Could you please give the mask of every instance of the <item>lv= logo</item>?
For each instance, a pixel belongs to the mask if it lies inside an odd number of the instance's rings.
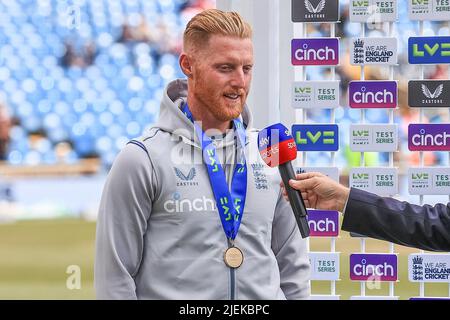
[[[446,36],[437,36],[435,37],[410,37],[408,41],[409,50],[408,59],[409,63],[414,64],[431,64],[450,63],[450,37]]]
[[[314,145],[323,135],[323,141],[322,139],[323,144],[334,144],[334,132],[332,131],[317,131],[314,135],[311,131],[307,131],[306,134],[306,138],[301,138],[301,132],[297,132],[296,137],[297,143],[300,144],[307,144],[309,139]]]

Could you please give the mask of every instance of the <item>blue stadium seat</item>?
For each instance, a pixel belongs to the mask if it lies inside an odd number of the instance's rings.
[[[155,22],[161,17],[170,22],[174,33],[179,33],[184,28],[177,12],[185,0],[172,1],[162,0],[91,0],[72,2],[55,0],[41,1],[24,0],[12,1],[0,1],[0,80],[7,103],[21,124],[12,130],[12,141],[8,159],[13,164],[53,163],[57,161],[54,149],[59,142],[69,140],[73,143],[74,151],[66,160],[74,161],[84,156],[99,155],[105,165],[110,165],[118,152],[130,139],[141,135],[144,129],[156,121],[159,110],[159,100],[163,87],[172,77],[183,76],[178,69],[178,57],[173,54],[155,54],[155,47],[146,43],[118,43],[124,21],[136,25],[143,19],[147,20],[149,26],[154,27]],[[96,52],[93,65],[84,68],[75,66],[65,67],[61,64],[66,51],[65,44],[69,42],[81,53],[86,43],[95,43]],[[33,149],[28,143],[28,135],[34,132],[46,132],[39,149]],[[159,61],[154,59],[160,55]]]

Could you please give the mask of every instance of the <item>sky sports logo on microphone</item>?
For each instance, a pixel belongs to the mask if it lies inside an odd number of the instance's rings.
[[[350,254],[350,279],[358,281],[372,280],[376,279],[380,281],[397,281],[398,277],[398,271],[397,264],[398,262],[397,255],[393,254]]]
[[[450,151],[450,124],[410,124],[408,127],[408,147],[410,151]]]
[[[339,147],[339,142],[338,125],[334,124],[322,125],[292,125],[292,131],[293,135],[298,151],[337,151]]]
[[[258,134],[258,149],[263,160],[269,167],[274,167],[292,160],[296,158],[297,154],[296,145],[288,129],[280,123],[278,123],[261,130]]]
[[[291,57],[293,65],[313,65],[330,66],[339,64],[339,43],[338,38],[302,38],[298,39],[292,39],[291,44]]]
[[[397,108],[397,81],[351,81],[349,85],[349,104],[351,108]]]

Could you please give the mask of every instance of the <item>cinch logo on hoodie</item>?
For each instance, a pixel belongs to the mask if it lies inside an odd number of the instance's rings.
[[[166,200],[163,205],[165,211],[169,213],[179,213],[197,211],[197,212],[210,211],[216,211],[217,209],[216,205],[215,200],[204,196],[198,198],[192,199],[181,199],[181,195],[176,191],[173,195],[172,199]]]

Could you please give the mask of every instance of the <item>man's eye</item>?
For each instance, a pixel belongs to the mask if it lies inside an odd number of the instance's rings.
[[[230,71],[231,69],[231,67],[229,66],[224,66],[220,67],[220,70],[223,71]]]

